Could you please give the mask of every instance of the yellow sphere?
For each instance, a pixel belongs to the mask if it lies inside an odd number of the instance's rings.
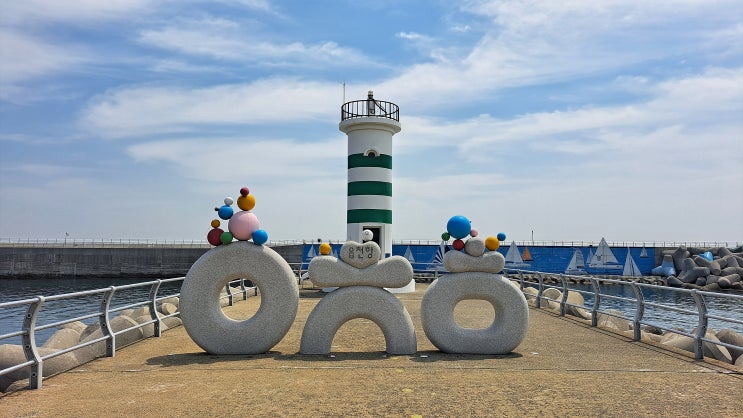
[[[485,240],[485,244],[486,248],[490,251],[494,251],[498,249],[500,247],[500,243],[496,236],[488,236]]]
[[[255,198],[250,194],[246,196],[242,196],[238,197],[237,202],[238,207],[242,210],[248,211],[253,209],[255,206]]]
[[[330,244],[326,243],[322,243],[319,248],[320,254],[323,255],[329,255],[331,252],[331,248]]]
[[[211,226],[214,228],[216,228],[220,226],[220,221],[217,219],[213,219],[211,222]]]

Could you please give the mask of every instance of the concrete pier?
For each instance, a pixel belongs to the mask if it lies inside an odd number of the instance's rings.
[[[418,284],[416,293],[396,294],[410,313],[417,333],[418,353],[408,356],[385,355],[384,337],[378,327],[368,320],[354,319],[341,327],[333,342],[332,355],[298,355],[302,330],[307,317],[324,294],[317,289],[302,289],[297,318],[286,337],[268,354],[244,356],[219,356],[204,354],[181,327],[117,351],[116,357],[99,359],[44,381],[43,389],[18,391],[0,398],[1,416],[424,416],[741,416],[743,379],[740,369],[711,360],[695,362],[690,353],[676,352],[626,337],[541,310],[531,309],[528,335],[512,354],[497,356],[441,354],[425,337],[420,319],[421,299],[428,285]],[[484,327],[493,321],[493,308],[484,301],[463,301],[455,308],[455,317],[461,326]],[[260,306],[259,296],[224,309],[229,316],[239,319],[250,317]]]

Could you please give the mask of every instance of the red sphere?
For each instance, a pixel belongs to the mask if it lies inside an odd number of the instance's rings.
[[[243,196],[247,196],[249,194],[249,190],[248,187],[242,187],[240,190],[240,194]]]
[[[224,231],[222,229],[218,228],[213,228],[215,229],[210,230],[208,234],[207,235],[207,240],[211,245],[216,246],[220,245],[222,244],[221,239],[221,235]]]
[[[461,250],[463,249],[465,245],[464,241],[460,239],[456,239],[453,243],[452,245],[455,250]]]

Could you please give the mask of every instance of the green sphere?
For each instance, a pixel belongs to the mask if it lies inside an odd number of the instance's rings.
[[[451,238],[450,234],[447,232],[445,232],[441,234],[441,236],[442,240],[447,241]]]
[[[221,234],[220,239],[223,244],[228,244],[232,242],[233,240],[233,234],[230,232],[226,231]]]

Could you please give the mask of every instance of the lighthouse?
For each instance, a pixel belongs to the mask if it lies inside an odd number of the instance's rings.
[[[341,110],[341,121],[338,128],[348,136],[347,225],[347,240],[362,242],[362,231],[367,230],[373,231],[373,241],[379,245],[384,257],[390,257],[392,250],[392,136],[402,130],[399,121],[399,109],[396,104],[375,99],[372,91],[368,91],[367,99],[348,102],[344,103]]]

